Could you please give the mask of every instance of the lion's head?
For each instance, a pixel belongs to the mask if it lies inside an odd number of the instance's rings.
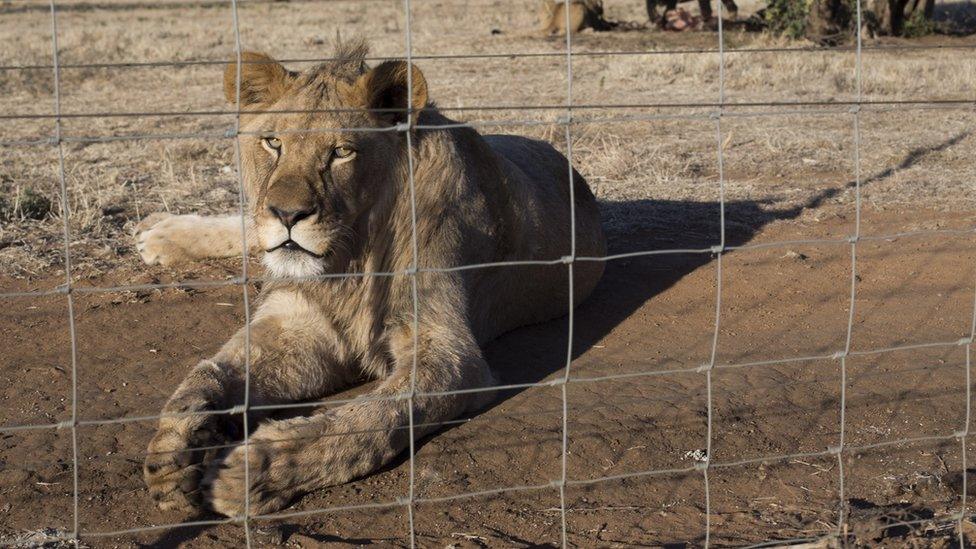
[[[415,120],[427,102],[427,87],[422,72],[402,61],[387,61],[369,70],[365,62],[365,46],[359,45],[340,47],[333,60],[301,72],[292,72],[265,54],[247,52],[242,54],[239,90],[236,59],[224,74],[224,94],[233,105],[240,99],[241,119],[240,153],[252,237],[265,252],[264,262],[274,276],[311,276],[346,270],[371,216],[381,215],[387,208],[377,207],[392,200],[396,182],[405,179],[407,169],[405,132],[393,130],[396,125]]]

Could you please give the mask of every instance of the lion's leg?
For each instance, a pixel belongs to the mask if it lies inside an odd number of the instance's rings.
[[[397,364],[393,373],[377,390],[356,402],[314,416],[265,423],[252,436],[246,449],[249,468],[249,514],[262,514],[276,511],[303,494],[324,487],[344,483],[375,471],[409,447],[409,399],[413,356],[410,332],[405,329],[401,335],[399,349],[394,349]],[[415,390],[419,393],[440,393],[494,385],[491,375],[467,327],[463,333],[434,326],[421,326]],[[245,512],[245,446],[239,446],[227,456],[221,465],[210,469],[203,485],[209,485],[209,498],[212,509],[229,516],[239,516]],[[421,437],[439,428],[441,423],[484,405],[493,397],[489,391],[414,397],[414,437]]]
[[[541,30],[542,34],[547,35],[558,33],[557,14],[559,8],[554,0],[542,0],[539,10],[539,18],[541,25]]]
[[[242,224],[240,216],[205,217],[196,215],[175,215],[163,213],[154,213],[144,219],[136,226],[135,233],[136,246],[143,260],[148,264],[174,265],[209,258],[233,257],[242,255]]]
[[[726,7],[726,14],[725,12],[726,19],[733,21],[737,20],[738,12],[738,7],[734,0],[722,0],[722,4]]]
[[[707,23],[712,20],[713,16],[711,5],[711,0],[699,0],[699,4],[702,21]]]
[[[657,21],[658,25],[662,28],[667,28],[669,16],[673,17],[678,5],[678,0],[664,0],[664,8],[660,16]]]
[[[207,461],[218,455],[219,447],[233,438],[225,433],[228,413],[207,414],[243,404],[245,387],[245,334],[242,328],[213,359],[200,362],[186,377],[163,408],[157,432],[150,442],[144,467],[144,476],[151,495],[163,509],[187,509],[200,502],[199,483]],[[342,344],[328,321],[295,292],[279,291],[269,295],[252,320],[250,332],[250,404],[255,405],[284,403],[319,397],[351,384],[357,375],[343,358]]]
[[[663,2],[660,0],[646,0],[646,10],[649,20],[653,24],[659,24],[663,17],[663,14],[659,13],[657,6]]]

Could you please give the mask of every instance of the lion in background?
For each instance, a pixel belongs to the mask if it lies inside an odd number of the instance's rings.
[[[602,0],[571,0],[567,2],[563,0],[542,0],[539,10],[539,19],[542,25],[542,33],[546,35],[563,35],[568,31],[574,33],[587,28],[591,28],[595,30],[610,30],[613,25],[605,19]],[[569,10],[567,18],[567,9]]]
[[[249,245],[262,251],[268,277],[250,321],[249,379],[245,381],[246,339],[244,327],[214,355],[193,367],[168,401],[148,449],[143,472],[151,494],[162,509],[208,508],[231,517],[248,513],[271,513],[310,491],[371,474],[409,447],[411,415],[416,438],[434,432],[442,423],[489,403],[495,383],[480,346],[510,329],[565,315],[573,288],[573,304],[583,301],[601,278],[604,262],[572,259],[604,257],[606,246],[595,199],[585,181],[549,143],[511,135],[482,135],[467,127],[436,128],[451,123],[430,101],[422,71],[399,60],[368,68],[364,44],[339,45],[335,60],[301,72],[292,72],[265,55],[245,52],[238,85],[236,62],[225,73],[225,96],[241,108],[240,159],[248,206],[244,221],[239,217],[153,216],[137,227],[137,246],[145,262],[166,264],[241,254],[241,227],[246,224]],[[213,448],[232,441],[222,416],[213,412],[243,405],[246,386],[254,407],[320,399],[365,379],[379,380],[375,390],[359,399],[309,416],[275,421],[252,413],[250,443],[219,452]],[[549,265],[462,268],[469,265],[526,260],[551,260]],[[407,147],[413,147],[413,189]],[[414,238],[412,202],[416,205],[416,242]]]
[[[610,30],[624,24],[619,22],[609,21],[604,16],[603,0],[541,0],[538,15],[543,35],[564,35],[568,29],[571,34],[589,28],[598,31]],[[676,9],[679,3],[685,3],[693,0],[645,0],[649,21],[653,24],[666,29],[672,28],[668,25],[668,14]],[[702,23],[711,26],[715,24],[710,0],[698,0]],[[724,14],[725,18],[734,21],[738,15],[738,7],[734,0],[720,0],[726,9]],[[659,12],[658,6],[663,4],[664,10]]]

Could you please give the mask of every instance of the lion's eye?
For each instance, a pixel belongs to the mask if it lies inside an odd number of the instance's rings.
[[[350,147],[346,146],[339,146],[335,148],[333,153],[336,158],[343,159],[349,158],[353,156],[356,151]]]
[[[281,140],[275,137],[266,137],[262,139],[262,143],[266,149],[276,154],[280,154],[282,144]]]

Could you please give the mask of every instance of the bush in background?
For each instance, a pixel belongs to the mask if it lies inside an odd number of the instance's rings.
[[[850,38],[856,33],[857,15],[857,0],[769,0],[766,7],[762,12],[762,22],[766,29],[774,33],[792,38],[808,38],[819,42],[836,43]],[[934,0],[861,0],[862,20],[867,35],[887,35],[915,37],[931,34],[937,30],[932,18],[934,10]]]

